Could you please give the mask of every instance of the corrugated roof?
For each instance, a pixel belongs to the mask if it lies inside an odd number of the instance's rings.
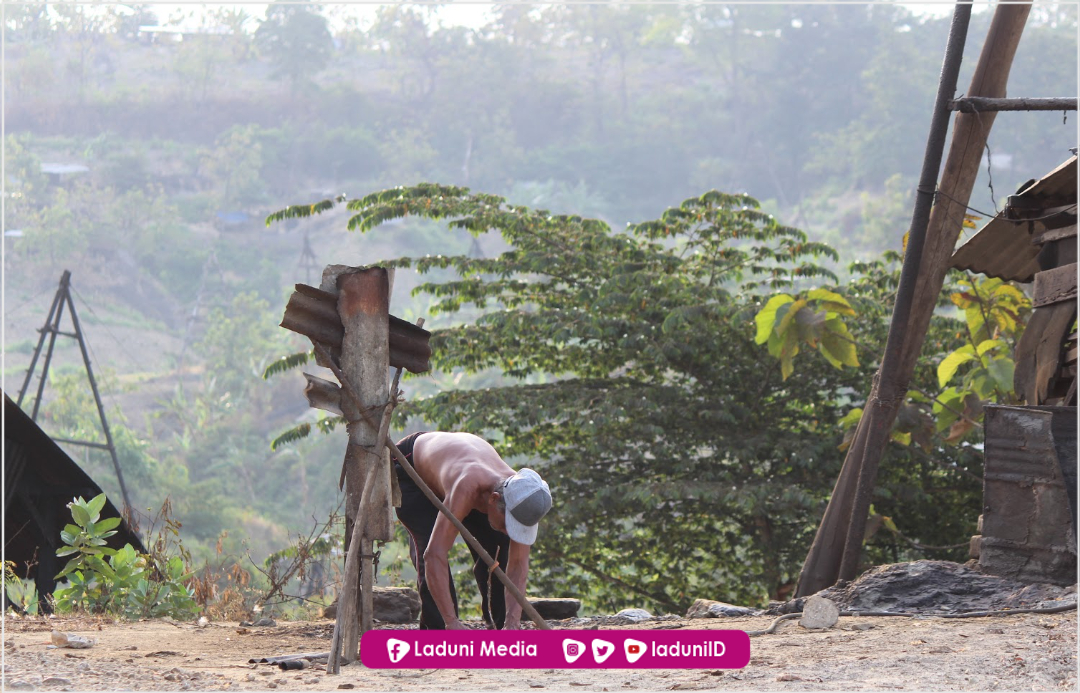
[[[1031,243],[1030,224],[1026,221],[1015,221],[1000,215],[989,222],[967,242],[956,250],[952,258],[952,267],[1019,282],[1031,282],[1039,269],[1037,258],[1039,248]],[[1042,178],[1022,187],[1016,196],[1020,198],[1046,200],[1048,207],[1076,201],[1077,173],[1077,157],[1074,156]],[[1036,223],[1036,231],[1042,225]]]

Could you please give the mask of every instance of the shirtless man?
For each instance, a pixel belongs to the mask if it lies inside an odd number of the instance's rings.
[[[488,442],[470,433],[420,432],[405,437],[397,445],[423,480],[494,558],[497,553],[500,566],[521,592],[525,593],[530,549],[536,538],[538,521],[549,511],[552,502],[548,484],[532,469],[524,469],[515,473]],[[410,534],[410,556],[418,574],[418,587],[422,602],[420,629],[466,629],[458,617],[456,593],[448,562],[448,553],[458,533],[456,527],[431,503],[395,461],[403,501],[396,514]],[[483,619],[501,629],[516,629],[520,626],[521,606],[501,585],[494,585],[488,602],[489,568],[470,547],[475,563],[473,573],[481,593]]]

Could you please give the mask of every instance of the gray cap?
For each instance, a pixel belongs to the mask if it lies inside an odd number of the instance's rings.
[[[548,484],[533,470],[526,468],[521,470],[504,482],[502,489],[502,496],[506,505],[505,521],[507,533],[512,540],[520,544],[531,545],[535,542],[538,529],[538,523],[552,507],[552,498]]]

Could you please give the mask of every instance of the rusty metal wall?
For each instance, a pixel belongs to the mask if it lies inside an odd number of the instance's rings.
[[[985,445],[984,504],[978,548],[980,567],[986,572],[1025,581],[1070,585],[1076,583],[1077,545],[1075,528],[1076,443],[1077,413],[1076,407],[1032,407],[988,406],[985,419]]]

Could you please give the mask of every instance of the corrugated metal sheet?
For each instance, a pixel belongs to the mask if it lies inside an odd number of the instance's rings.
[[[952,258],[952,267],[1007,280],[1030,283],[1039,269],[1037,258],[1039,248],[1032,244],[1027,222],[1015,223],[999,216],[988,223],[972,238],[955,252]]]
[[[289,300],[280,326],[308,337],[327,346],[335,359],[340,352],[344,331],[337,309],[337,295],[304,284],[295,284],[295,290]],[[431,349],[429,344],[430,332],[395,316],[389,315],[389,328],[390,366],[401,367],[414,373],[427,372],[430,368]]]
[[[1018,222],[1005,218],[1004,213],[989,222],[974,236],[957,250],[952,257],[952,267],[1013,281],[1030,282],[1039,270],[1037,259],[1039,248],[1032,244],[1029,223],[1025,221]],[[1077,157],[1074,156],[1041,179],[1022,187],[1015,197],[1029,199],[1045,200],[1048,207],[1076,201],[1077,171]],[[1041,226],[1036,223],[1036,231]]]

